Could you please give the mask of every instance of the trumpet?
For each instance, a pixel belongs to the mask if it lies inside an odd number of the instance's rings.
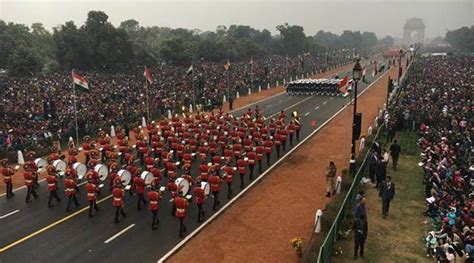
[[[302,125],[299,119],[300,118],[299,115],[298,110],[297,112],[296,110],[292,112],[291,116],[293,117],[293,121],[300,126],[302,126]]]

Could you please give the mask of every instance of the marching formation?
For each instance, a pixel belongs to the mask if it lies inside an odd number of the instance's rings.
[[[67,156],[61,154],[57,147],[53,146],[47,159],[40,158],[33,152],[27,152],[23,171],[24,183],[27,189],[26,202],[32,202],[32,196],[36,201],[39,173],[47,173],[46,179],[49,196],[47,204],[49,208],[62,202],[60,191],[64,190],[66,201],[66,213],[81,206],[78,200],[78,195],[86,195],[89,206],[88,213],[91,218],[101,210],[96,201],[108,190],[112,196],[112,205],[115,209],[114,223],[119,223],[120,217],[125,218],[124,198],[136,198],[138,211],[147,206],[152,215],[151,226],[155,230],[159,224],[159,212],[161,200],[169,200],[173,205],[170,214],[178,218],[180,223],[179,236],[183,236],[186,232],[185,220],[189,206],[193,203],[198,207],[197,222],[202,222],[205,217],[204,204],[212,199],[214,211],[220,207],[221,192],[228,199],[232,199],[234,186],[242,189],[264,170],[264,162],[268,168],[271,164],[271,155],[275,153],[278,158],[300,138],[301,123],[297,114],[287,123],[284,110],[277,118],[266,120],[258,106],[254,109],[248,109],[243,116],[235,117],[231,114],[220,112],[203,113],[176,115],[170,119],[164,118],[149,124],[145,127],[135,127],[128,136],[133,137],[134,146],[123,129],[118,128],[114,140],[103,131],[99,131],[97,141],[86,135],[80,148],[70,141]],[[7,198],[14,198],[12,177],[19,166],[11,167],[6,160],[2,160],[0,170],[7,187]],[[79,152],[85,155],[85,164],[79,161]],[[81,189],[85,184],[85,191]]]

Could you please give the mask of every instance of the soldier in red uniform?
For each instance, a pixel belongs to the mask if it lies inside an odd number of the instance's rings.
[[[253,151],[249,151],[247,154],[249,170],[250,170],[249,176],[250,180],[253,180],[253,174],[254,168],[256,164],[256,153]]]
[[[262,146],[262,141],[259,141],[257,146],[256,149],[256,158],[258,162],[259,168],[259,173],[262,173],[262,167],[263,155],[265,151],[265,149],[263,145]]]
[[[182,237],[187,231],[186,226],[184,222],[184,220],[186,216],[186,210],[189,205],[189,204],[185,198],[178,195],[174,199],[174,205],[176,208],[176,218],[177,216],[180,222],[179,233],[179,237]]]
[[[299,119],[299,116],[298,116],[294,118],[295,122],[295,124],[296,138],[298,142],[300,139],[300,130],[302,125]]]
[[[33,183],[34,187],[36,188],[40,186],[38,180],[38,168],[35,162],[34,161],[36,153],[34,151],[30,151],[26,153],[27,160],[26,164],[27,162],[29,164],[31,173],[32,173]]]
[[[32,194],[35,199],[39,198],[38,197],[38,193],[37,195],[34,185],[33,178],[33,174],[31,170],[31,166],[27,163],[25,163],[24,166],[24,170],[25,170],[23,174],[25,182],[25,185],[27,188],[26,203],[30,203],[31,201],[30,197],[31,197]]]
[[[149,205],[148,207],[149,209],[152,213],[152,226],[151,224],[152,229],[157,229],[158,227],[159,221],[158,217],[159,203],[162,198],[159,192],[157,190],[156,192],[156,187],[154,187],[147,193],[147,197],[149,201]]]
[[[272,149],[272,144],[273,144],[270,138],[268,136],[264,143],[265,152],[267,161],[267,167],[270,166]]]
[[[296,129],[296,125],[295,127],[294,121],[291,121],[287,127],[288,134],[289,136],[289,140],[290,146],[293,146],[293,139]]]
[[[87,135],[83,137],[83,144],[82,146],[86,159],[85,163],[87,163],[89,162],[90,154],[90,148],[91,150],[90,141],[91,137]]]
[[[217,210],[217,208],[220,204],[220,202],[218,199],[219,191],[221,180],[216,174],[212,174],[214,175],[210,176],[209,181],[211,189],[214,199],[213,210]]]
[[[49,208],[53,206],[52,203],[53,197],[59,203],[61,200],[57,194],[58,186],[57,184],[58,182],[57,176],[53,174],[48,174],[47,178],[46,179],[48,187],[49,194],[48,205]]]
[[[234,172],[233,168],[230,164],[230,162],[228,162],[226,166],[225,165],[223,169],[224,173],[224,177],[227,183],[228,189],[228,193],[227,198],[230,200],[233,194],[232,186],[233,180],[233,176]]]
[[[281,139],[281,135],[279,130],[277,130],[274,136],[274,143],[276,147],[277,153],[277,158],[281,157],[280,156],[281,143],[282,143]]]
[[[7,166],[7,159],[2,159],[0,163],[0,164],[2,167],[0,170],[0,172],[3,176],[4,183],[6,184],[6,194],[7,200],[15,195],[13,192],[12,176],[14,175],[14,170]]]
[[[141,210],[141,203],[142,205],[142,202],[145,207],[147,203],[144,197],[145,188],[146,188],[145,180],[140,176],[136,176],[133,180],[134,182],[133,184],[136,192],[138,195],[138,202],[137,209],[140,210]]]
[[[174,197],[178,196],[178,186],[175,184],[174,179],[170,179],[169,183],[167,185],[167,189],[170,191],[172,198],[176,198]],[[174,216],[175,216],[176,211],[176,207],[174,201],[173,204],[171,212],[171,215]]]
[[[244,180],[244,176],[246,172],[246,165],[247,165],[246,161],[242,158],[241,158],[237,160],[237,165],[241,181],[241,184],[240,188],[243,189],[245,185]]]
[[[112,192],[113,198],[112,204],[116,209],[114,219],[114,223],[117,224],[119,223],[119,214],[121,214],[125,219],[126,215],[126,214],[123,209],[123,203],[124,189],[120,187],[115,187]]]
[[[65,188],[65,192],[67,197],[68,195],[68,201],[66,211],[67,212],[71,211],[71,202],[74,201],[76,208],[80,206],[76,196],[76,189],[77,185],[75,180],[76,179],[71,176],[69,177],[68,177],[64,180]]]
[[[89,181],[86,185],[87,197],[89,204],[89,217],[93,217],[92,211],[94,207],[97,213],[99,210],[99,208],[96,201],[96,194],[99,190],[98,186],[90,182]]]
[[[288,133],[285,127],[283,126],[280,130],[279,132],[280,136],[281,144],[283,147],[283,151],[286,151],[286,147],[287,135]]]
[[[205,194],[204,189],[201,188],[201,184],[199,183],[197,183],[193,191],[194,193],[196,205],[198,206],[198,218],[197,222],[199,223],[202,222],[202,221],[204,217],[204,212],[203,207],[205,200]]]
[[[119,182],[120,180],[120,179],[117,172],[119,167],[118,163],[114,162],[109,165],[110,174],[109,175],[109,188],[112,193],[113,188],[115,187],[114,183],[115,183],[116,178],[119,178]]]
[[[200,175],[202,181],[207,182],[209,177],[209,175],[208,175],[210,167],[206,164],[202,163],[204,164],[199,165]]]

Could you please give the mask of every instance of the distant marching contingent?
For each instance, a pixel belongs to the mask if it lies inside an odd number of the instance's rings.
[[[130,133],[136,140],[135,145],[130,145],[128,138],[123,129],[118,128],[116,132],[116,144],[112,145],[112,138],[103,131],[98,132],[98,141],[92,140],[90,136],[85,136],[81,147],[77,148],[72,140],[69,142],[67,156],[61,154],[57,146],[53,146],[47,159],[40,158],[33,152],[27,152],[23,173],[24,183],[27,189],[26,202],[31,202],[31,196],[37,199],[38,178],[40,173],[47,172],[46,180],[49,193],[48,207],[53,207],[53,201],[60,202],[59,192],[59,181],[63,177],[64,191],[68,199],[66,211],[71,211],[72,202],[79,208],[78,198],[79,186],[85,183],[90,217],[94,216],[93,210],[98,211],[97,198],[107,180],[109,189],[113,197],[112,204],[115,208],[114,223],[118,224],[120,215],[125,218],[126,214],[123,209],[125,190],[138,197],[138,209],[147,204],[152,214],[152,229],[157,229],[159,221],[158,216],[159,204],[166,189],[170,192],[173,204],[171,214],[180,220],[179,234],[180,238],[187,232],[184,221],[189,203],[193,198],[198,208],[198,224],[204,219],[203,205],[212,192],[214,202],[213,209],[218,210],[220,183],[227,182],[227,199],[232,199],[233,178],[237,173],[240,177],[240,189],[245,187],[245,176],[248,172],[249,180],[253,181],[255,168],[258,163],[258,173],[262,173],[265,154],[267,167],[271,165],[271,154],[275,152],[278,158],[287,147],[287,142],[292,146],[295,138],[299,142],[301,125],[298,114],[293,112],[291,122],[285,123],[286,113],[282,110],[277,118],[266,120],[257,106],[253,111],[250,107],[240,118],[221,111],[204,114],[200,112],[193,114],[185,113],[180,117],[164,118],[156,122],[149,123],[146,127],[136,127]],[[14,197],[12,178],[19,166],[13,167],[5,159],[0,161],[1,167],[0,172],[6,185],[8,199]],[[81,150],[85,156],[85,164],[78,161],[78,155]],[[166,186],[161,185],[163,171],[168,180]],[[191,171],[194,163],[196,171],[193,178]]]

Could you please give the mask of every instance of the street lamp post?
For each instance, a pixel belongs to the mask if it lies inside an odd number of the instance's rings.
[[[362,68],[360,64],[360,59],[357,59],[357,61],[353,68],[353,72],[354,90],[354,103],[353,114],[352,133],[352,137],[351,152],[352,156],[355,156],[355,145],[356,137],[354,132],[356,127],[356,126],[357,103],[358,82],[360,80]]]

